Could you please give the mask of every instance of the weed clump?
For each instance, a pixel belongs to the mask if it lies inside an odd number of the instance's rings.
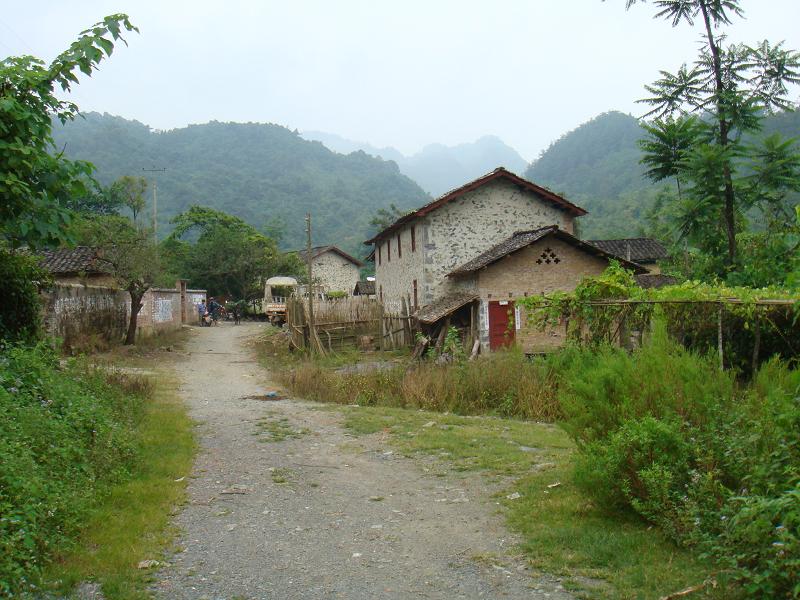
[[[110,376],[83,363],[72,361],[61,367],[57,354],[44,343],[33,346],[7,346],[0,349],[0,596],[18,596],[35,581],[43,566],[55,551],[64,549],[93,505],[113,484],[127,477],[136,453],[134,428],[144,396],[151,392],[150,384],[141,378],[114,374]]]

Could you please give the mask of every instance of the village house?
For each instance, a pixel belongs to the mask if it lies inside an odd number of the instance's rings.
[[[400,311],[404,298],[415,308],[428,305],[458,289],[458,283],[447,277],[448,273],[520,230],[530,230],[554,224],[564,231],[573,233],[574,219],[587,212],[563,198],[502,168],[498,169],[467,184],[402,217],[365,243],[374,245],[374,254],[377,295],[389,311]]]
[[[343,292],[351,296],[356,285],[360,278],[360,268],[364,266],[362,262],[333,245],[313,247],[311,253],[312,274],[316,284],[320,286],[323,292]],[[298,256],[304,263],[308,263],[308,251],[299,251]]]
[[[458,325],[470,340],[479,340],[482,348],[493,349],[518,341],[526,352],[541,352],[563,343],[563,331],[540,332],[529,326],[516,300],[523,297],[556,291],[572,291],[584,276],[600,274],[613,258],[640,275],[647,274],[647,268],[597,244],[583,241],[573,235],[575,219],[587,212],[558,195],[499,167],[490,173],[463,186],[404,216],[365,243],[374,245],[377,295],[389,312],[399,312],[405,303],[410,306],[423,326]]]
[[[105,267],[97,249],[83,246],[72,248],[64,248],[52,250],[43,250],[39,253],[43,256],[40,266],[51,274],[55,283],[66,284],[78,284],[105,287],[115,287],[116,283],[114,278]]]

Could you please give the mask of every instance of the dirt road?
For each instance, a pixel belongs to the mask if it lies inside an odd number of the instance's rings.
[[[393,454],[380,435],[353,438],[339,426],[340,414],[311,403],[292,400],[268,401],[253,398],[270,389],[267,376],[245,344],[260,329],[260,325],[223,326],[197,330],[187,345],[188,356],[176,366],[183,383],[181,391],[198,426],[200,450],[188,488],[189,502],[176,518],[182,551],[169,558],[169,565],[158,573],[153,588],[155,596],[166,599],[346,598],[351,599],[407,598],[571,598],[555,579],[532,578],[522,560],[508,557],[515,540],[504,528],[496,505],[478,476],[443,478],[426,474],[416,462]]]

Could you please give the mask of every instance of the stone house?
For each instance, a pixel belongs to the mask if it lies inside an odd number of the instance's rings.
[[[429,305],[460,289],[460,282],[447,276],[451,271],[521,230],[531,230],[555,224],[560,230],[570,233],[574,232],[574,219],[587,212],[555,193],[522,178],[503,168],[498,168],[490,173],[452,191],[401,218],[365,243],[374,246],[374,255],[377,295],[389,311],[400,311],[404,297],[415,308]]]
[[[333,245],[315,247],[311,249],[312,275],[316,283],[321,287],[323,292],[344,292],[351,296],[356,285],[360,278],[360,269],[365,264]],[[305,264],[308,260],[308,251],[299,251],[298,256]]]

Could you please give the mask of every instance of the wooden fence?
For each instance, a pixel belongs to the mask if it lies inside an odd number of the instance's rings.
[[[373,298],[357,297],[337,299],[313,300],[314,326],[310,326],[308,298],[292,297],[287,299],[286,326],[289,330],[292,344],[298,349],[311,348],[320,352],[333,351],[347,347],[356,347],[366,350],[374,349],[389,350],[411,346],[414,342],[415,320],[410,314],[408,301],[403,300],[400,313],[389,313],[379,301]]]

